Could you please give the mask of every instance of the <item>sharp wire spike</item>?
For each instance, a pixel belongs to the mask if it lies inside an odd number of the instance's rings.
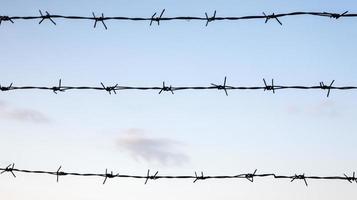
[[[4,169],[2,170],[4,171],[0,172],[0,174],[6,173],[4,172],[9,172],[14,176],[12,177],[16,178],[16,176],[13,171],[14,169],[15,164],[14,163],[9,165]]]
[[[199,180],[204,180],[205,178],[203,173],[201,170],[201,176],[198,176],[196,171],[195,173],[195,180],[192,182],[194,183]]]
[[[154,20],[154,16],[155,17],[157,13],[155,12],[152,16],[151,18],[150,25],[151,26]]]
[[[162,87],[159,92],[160,95],[163,91],[169,91],[173,94],[174,94],[171,84],[169,87],[165,85],[165,84],[164,80],[163,83]]]
[[[280,25],[284,25],[282,23],[275,14],[276,13],[272,13],[272,15],[266,15],[264,11],[263,14],[265,18],[265,23],[266,23],[271,19],[273,18],[276,19],[276,20]]]
[[[211,83],[212,87],[213,85],[215,89],[216,88],[219,90],[224,90],[224,91],[227,97],[228,95],[227,88],[228,88],[226,84],[227,80],[227,77],[225,76],[223,85],[219,85]]]
[[[10,21],[13,25],[14,23],[14,21],[8,16],[0,16],[0,26],[2,23],[2,21]]]
[[[209,23],[210,22],[214,21],[216,18],[216,11],[215,9],[213,16],[211,17],[208,16],[207,12],[205,12],[206,20],[206,25],[205,26],[207,27]]]
[[[107,91],[111,96],[111,92],[114,92],[115,95],[116,93],[117,95],[116,90],[118,86],[118,84],[117,84],[114,86],[105,86],[101,81],[101,83],[103,90]]]
[[[144,184],[148,184],[147,183],[150,177],[150,169],[148,169],[146,179]]]
[[[118,172],[115,176],[113,173],[113,172],[112,170],[109,174],[107,169],[106,168],[105,172],[104,176],[105,176],[103,183],[103,186],[105,184],[108,178],[112,178],[120,176],[119,175],[119,174]]]
[[[300,175],[294,174],[296,175],[292,178],[291,182],[292,182],[297,179],[305,180],[304,181],[305,184],[308,188],[308,184],[306,179],[305,174]]]
[[[156,171],[156,173],[154,175],[150,176],[150,168],[147,172],[146,181],[145,179],[145,183],[146,185],[149,179],[150,179],[154,180],[158,178],[157,177],[158,171]]]
[[[50,15],[48,11],[45,11],[46,15],[43,15],[42,11],[40,9],[39,12],[41,16],[42,19],[40,20],[39,24],[40,24],[46,19],[50,20],[55,26],[56,24],[54,20],[53,20],[51,15]]]
[[[57,184],[59,180],[59,176],[63,174],[60,172],[62,166],[60,166],[57,171],[56,173],[57,179]]]
[[[269,85],[267,84],[265,79],[263,77],[264,87],[264,91],[267,91],[272,90],[273,94],[275,93],[274,79],[273,78],[271,84],[273,85]]]
[[[254,177],[257,171],[257,169],[254,169],[256,170],[252,173],[254,174],[247,174],[246,173],[245,178],[251,182],[254,182]]]
[[[156,14],[158,13],[156,12],[154,13],[151,18],[150,23],[150,27],[152,25],[153,21],[156,21],[158,23],[158,27],[160,25],[160,21],[165,11],[165,9],[163,9],[159,16],[155,18]]]
[[[328,88],[327,98],[328,97],[329,97],[332,86],[334,84],[335,80],[333,80],[330,84]]]
[[[336,13],[332,13],[330,14],[330,18],[340,19],[339,18],[344,16],[349,12],[347,11],[343,12],[345,13],[340,14]]]
[[[94,18],[95,22],[94,23],[94,28],[96,28],[97,22],[98,21],[93,11],[92,14]]]
[[[105,178],[103,182],[103,186],[104,185],[108,177],[107,168],[105,171]]]
[[[98,20],[99,21],[103,24],[103,25],[106,30],[107,30],[107,27],[104,21],[105,20],[106,20],[104,16],[104,13],[102,13],[100,17],[96,17],[95,13],[93,11],[92,13],[94,22],[94,26],[92,27],[96,28]]]

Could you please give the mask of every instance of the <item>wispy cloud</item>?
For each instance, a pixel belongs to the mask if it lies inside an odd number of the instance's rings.
[[[155,162],[164,165],[181,165],[188,162],[189,158],[186,154],[176,148],[184,145],[182,143],[175,140],[170,139],[166,138],[157,138],[151,137],[145,134],[143,130],[139,129],[130,129],[125,131],[123,135],[118,139],[117,144],[120,149],[125,151],[129,153],[134,159],[139,160],[143,160],[149,162]]]
[[[46,123],[50,122],[50,119],[44,114],[38,111],[30,109],[16,108],[9,105],[5,102],[0,100],[0,118],[8,120],[19,121],[23,122],[42,123]]]

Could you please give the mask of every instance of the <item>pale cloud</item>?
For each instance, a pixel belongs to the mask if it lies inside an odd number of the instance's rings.
[[[189,157],[184,153],[177,148],[184,146],[181,142],[174,140],[166,138],[159,138],[151,137],[144,133],[144,131],[140,129],[130,129],[125,131],[123,135],[119,138],[117,142],[117,146],[122,150],[129,153],[134,159],[139,161],[143,160],[147,162],[151,162],[158,163],[164,165],[181,165],[189,161]]]
[[[7,104],[6,102],[2,101],[0,101],[0,118],[8,120],[37,123],[46,123],[50,122],[50,119],[44,114],[38,111],[31,109],[16,108]]]

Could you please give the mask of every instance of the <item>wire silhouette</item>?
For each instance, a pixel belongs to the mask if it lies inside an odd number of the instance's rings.
[[[257,169],[252,173],[246,173],[234,175],[229,175],[207,176],[202,172],[198,176],[197,172],[194,172],[194,175],[158,175],[159,172],[157,171],[152,175],[150,175],[150,170],[147,171],[146,175],[138,175],[118,174],[113,174],[112,170],[109,174],[107,169],[105,169],[105,173],[87,173],[67,172],[61,171],[62,165],[55,171],[30,170],[26,169],[21,169],[15,168],[15,164],[11,164],[4,168],[0,168],[0,174],[6,173],[10,173],[15,179],[16,177],[15,173],[38,174],[44,174],[56,176],[56,181],[58,182],[60,176],[71,176],[94,177],[99,177],[104,178],[103,184],[105,184],[108,179],[117,178],[121,178],[142,179],[145,181],[144,184],[147,184],[149,180],[168,179],[189,179],[193,180],[193,183],[200,181],[211,179],[246,179],[251,182],[254,182],[255,178],[266,178],[270,177],[276,179],[287,179],[291,182],[298,180],[302,180],[307,187],[308,185],[307,180],[326,180],[335,181],[339,180],[343,181],[347,181],[350,183],[357,182],[356,174],[353,172],[351,177],[345,174],[342,176],[308,176],[304,174],[284,175],[280,175],[272,173],[266,173],[258,174]]]
[[[120,91],[129,90],[134,90],[145,91],[149,90],[158,91],[158,94],[161,94],[165,92],[169,92],[172,94],[177,91],[190,90],[223,90],[228,97],[228,91],[237,90],[256,90],[271,91],[275,94],[279,90],[322,90],[327,91],[327,97],[329,97],[332,90],[356,90],[357,86],[333,86],[335,79],[329,84],[327,85],[323,82],[319,82],[319,84],[310,86],[294,85],[276,85],[273,78],[270,85],[264,78],[262,86],[231,86],[227,85],[227,78],[225,77],[222,85],[213,83],[209,86],[179,86],[175,87],[171,85],[167,86],[164,81],[162,86],[144,86],[140,87],[119,85],[120,84],[115,84],[112,86],[106,86],[101,81],[100,86],[66,86],[62,85],[62,80],[60,79],[57,86],[14,86],[12,82],[9,86],[4,86],[0,84],[0,91],[4,92],[8,91],[29,90],[44,90],[51,91],[56,94],[59,92],[63,92],[73,90],[85,90],[104,91],[110,94],[114,93],[115,94]]]
[[[326,12],[296,12],[272,14],[267,14],[264,12],[260,15],[234,16],[225,16],[221,17],[217,16],[217,11],[215,10],[213,15],[209,17],[206,11],[204,17],[186,16],[162,17],[166,10],[164,8],[158,17],[156,12],[150,17],[131,17],[121,16],[105,17],[103,12],[98,18],[92,11],[92,16],[75,16],[63,15],[51,14],[46,11],[44,15],[40,9],[39,11],[40,15],[36,16],[12,16],[0,15],[0,23],[9,21],[13,24],[18,20],[40,20],[39,25],[46,19],[51,21],[56,26],[54,19],[75,20],[87,20],[94,21],[94,28],[96,28],[97,22],[101,22],[106,30],[107,26],[104,21],[114,20],[119,21],[148,21],[150,26],[156,21],[159,26],[161,21],[189,21],[193,20],[200,21],[206,21],[206,27],[210,22],[217,21],[235,21],[259,19],[264,19],[266,24],[269,20],[274,19],[281,25],[283,25],[279,18],[291,16],[305,16],[324,17],[336,19],[344,18],[357,17],[357,13],[349,13],[346,11],[342,13]]]

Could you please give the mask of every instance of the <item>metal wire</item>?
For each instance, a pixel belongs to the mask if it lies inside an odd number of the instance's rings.
[[[62,79],[59,80],[58,85],[54,86],[14,86],[12,82],[9,86],[2,86],[0,83],[0,91],[4,92],[8,91],[27,90],[45,90],[54,92],[56,94],[59,92],[63,92],[71,90],[85,90],[104,91],[110,94],[114,93],[116,95],[118,91],[131,90],[137,90],[141,91],[148,90],[160,91],[157,93],[161,94],[164,92],[169,92],[173,94],[178,91],[189,90],[223,90],[228,97],[228,91],[233,90],[256,90],[271,91],[274,93],[278,90],[322,90],[327,91],[327,97],[329,97],[332,90],[356,90],[357,86],[333,86],[335,79],[329,84],[327,85],[323,82],[321,82],[317,85],[308,86],[294,85],[276,85],[273,78],[269,85],[264,78],[262,86],[231,86],[227,85],[227,79],[225,76],[223,84],[215,84],[213,83],[209,86],[180,86],[176,87],[172,86],[167,86],[164,81],[161,87],[153,86],[154,87],[148,86],[139,87],[131,86],[126,86],[115,84],[112,86],[106,86],[101,81],[100,86],[66,86],[62,85]]]
[[[121,16],[105,17],[103,12],[100,16],[96,16],[94,12],[92,12],[92,16],[69,16],[63,15],[51,14],[46,10],[44,15],[40,9],[39,11],[40,15],[34,16],[12,16],[0,15],[0,26],[2,22],[9,22],[14,23],[18,20],[40,20],[39,24],[46,20],[51,22],[53,25],[57,25],[54,19],[77,20],[87,20],[94,21],[93,27],[96,28],[97,23],[101,22],[104,28],[107,29],[106,21],[112,20],[121,21],[146,21],[150,22],[150,27],[155,21],[159,26],[161,21],[188,21],[192,20],[199,21],[205,21],[207,27],[210,22],[217,21],[233,21],[244,20],[261,19],[265,20],[265,23],[272,19],[276,21],[281,25],[284,25],[279,18],[290,16],[307,16],[324,17],[336,19],[344,18],[357,17],[357,14],[345,12],[341,13],[327,12],[296,12],[272,14],[267,14],[264,12],[260,15],[236,16],[231,16],[221,17],[217,16],[216,9],[211,17],[206,12],[204,17],[186,16],[163,17],[165,10],[164,8],[158,16],[156,12],[150,17],[131,17]]]
[[[12,174],[13,177],[16,178],[15,172],[30,174],[44,174],[56,176],[57,183],[60,176],[72,176],[95,177],[99,177],[104,178],[103,184],[105,184],[108,179],[117,178],[122,178],[141,179],[145,180],[144,184],[147,184],[148,180],[169,179],[192,179],[194,184],[198,181],[212,179],[246,179],[251,182],[254,182],[255,178],[266,178],[271,177],[275,179],[287,179],[291,182],[298,180],[302,180],[307,187],[308,185],[307,179],[314,180],[325,180],[336,181],[338,180],[347,181],[350,183],[356,182],[357,184],[357,179],[354,171],[351,176],[344,174],[342,176],[308,176],[304,174],[284,175],[279,175],[272,173],[268,173],[258,174],[256,169],[253,173],[246,173],[234,175],[230,175],[208,176],[204,175],[202,171],[199,175],[196,171],[193,175],[158,175],[159,172],[157,171],[153,174],[151,174],[149,169],[145,175],[138,175],[118,174],[113,174],[112,170],[109,174],[108,169],[105,169],[105,173],[87,173],[67,172],[61,171],[62,165],[55,171],[30,170],[26,169],[22,169],[14,168],[15,164],[11,164],[4,168],[0,168],[0,175],[6,172]]]

